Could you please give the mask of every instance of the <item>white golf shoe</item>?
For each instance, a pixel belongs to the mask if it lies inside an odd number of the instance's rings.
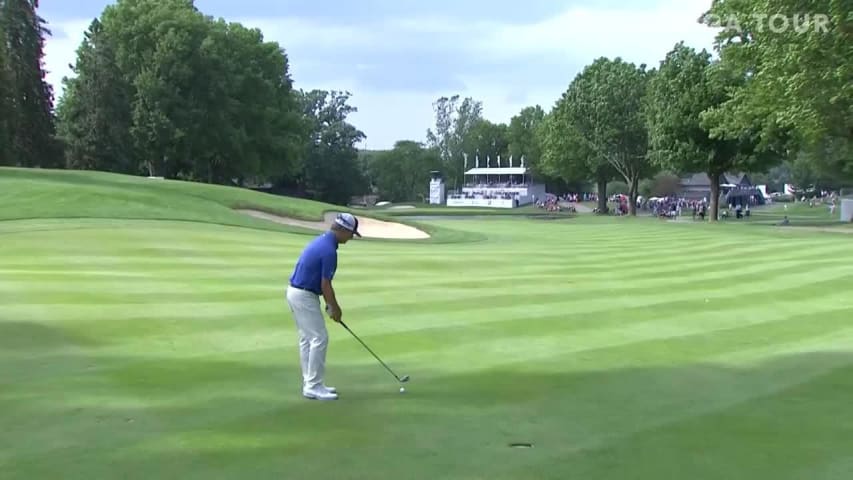
[[[334,400],[338,399],[338,394],[321,386],[310,389],[303,389],[303,395],[305,398],[319,400]]]
[[[337,391],[336,387],[330,386],[328,386],[322,383],[321,388],[329,392],[333,393],[337,393]],[[308,390],[308,387],[307,389],[303,383],[303,390]]]

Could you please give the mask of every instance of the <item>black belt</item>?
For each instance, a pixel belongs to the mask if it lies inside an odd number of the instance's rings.
[[[321,296],[322,292],[315,291],[310,289],[290,284],[290,287],[300,290],[309,292],[319,296],[320,294]]]

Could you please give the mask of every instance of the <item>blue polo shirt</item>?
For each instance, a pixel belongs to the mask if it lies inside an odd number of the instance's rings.
[[[313,239],[305,248],[299,258],[290,279],[290,285],[295,287],[313,292],[318,295],[322,295],[321,286],[321,278],[332,280],[336,271],[338,242],[333,232],[329,231]]]

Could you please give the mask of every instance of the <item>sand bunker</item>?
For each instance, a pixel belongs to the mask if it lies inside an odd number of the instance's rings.
[[[430,237],[426,232],[410,226],[398,223],[384,221],[356,215],[359,221],[359,233],[366,238],[407,239],[424,239]],[[239,209],[235,211],[258,218],[282,224],[318,230],[322,231],[329,228],[336,215],[334,212],[327,212],[324,216],[325,221],[305,221],[249,209]]]

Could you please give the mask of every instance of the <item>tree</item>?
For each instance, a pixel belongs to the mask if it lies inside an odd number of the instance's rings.
[[[523,155],[525,161],[525,166],[533,175],[544,176],[540,166],[542,149],[539,137],[537,133],[545,119],[545,113],[540,105],[524,107],[520,112],[511,118],[506,136],[509,142],[508,151],[509,155],[517,160],[513,164],[519,164]]]
[[[392,150],[376,153],[371,159],[368,169],[380,196],[384,200],[396,202],[421,200],[428,195],[430,176],[430,171],[439,169],[441,164],[439,153],[436,149],[429,149],[419,142],[407,140],[397,141]]]
[[[61,136],[67,146],[67,163],[74,168],[93,168],[227,184],[281,182],[302,173],[308,127],[292,87],[287,56],[278,43],[265,41],[260,31],[204,16],[189,0],[122,0],[106,8],[100,18],[93,22],[78,52],[74,78],[65,79],[66,87],[59,109]]]
[[[259,181],[296,176],[302,169],[304,142],[309,132],[288,73],[288,60],[280,46],[274,42],[265,42],[260,30],[247,28],[238,23],[230,23],[220,20],[210,24],[206,36],[201,42],[198,53],[198,71],[217,73],[195,79],[192,88],[197,106],[194,137],[198,139],[193,145],[193,158],[197,159],[196,170],[212,181],[223,182],[235,179],[241,186],[245,180]]]
[[[710,129],[702,120],[702,113],[723,103],[728,97],[728,93],[738,86],[742,81],[721,65],[711,63],[710,54],[704,50],[698,52],[680,42],[666,56],[649,84],[647,102],[647,119],[650,136],[650,159],[661,167],[681,174],[701,171],[706,173],[711,181],[709,221],[718,220],[718,208],[720,179],[723,173],[736,168],[747,171],[758,171],[768,168],[781,159],[780,155],[775,152],[756,150],[757,141],[754,130],[744,133],[741,137],[730,139],[715,138],[711,136]]]
[[[11,99],[11,72],[8,57],[6,35],[4,25],[4,17],[0,14],[0,165],[8,165],[13,164],[11,145],[12,138],[11,133],[11,124],[10,119],[13,114]],[[0,12],[4,11],[4,6],[5,0],[0,0]]]
[[[647,135],[643,108],[647,74],[643,65],[637,67],[618,58],[611,60],[603,57],[597,59],[577,75],[555,107],[555,122],[552,126],[552,138],[547,142],[553,147],[563,144],[548,158],[552,161],[568,161],[567,166],[577,167],[581,159],[598,184],[600,209],[606,212],[607,183],[614,171],[624,179],[629,188],[630,198],[629,206],[631,215],[636,215],[636,202],[639,180],[650,170],[647,156]],[[579,153],[580,158],[569,159]]]
[[[754,184],[758,185],[765,184],[768,192],[778,192],[783,191],[784,184],[788,183],[792,183],[791,168],[791,164],[790,159],[769,169],[765,172],[755,172],[751,175],[751,179]]]
[[[130,133],[132,122],[129,107],[132,96],[131,86],[124,80],[115,62],[115,50],[106,35],[100,21],[96,18],[91,23],[77,52],[77,61],[71,70],[77,75],[72,78],[63,78],[64,92],[57,107],[58,134],[64,145],[66,167],[74,169],[92,169],[134,174],[139,172],[139,166],[135,158]]]
[[[468,164],[469,168],[475,165],[477,156],[479,156],[479,164],[483,167],[488,164],[492,167],[497,167],[499,158],[502,166],[508,166],[508,133],[506,124],[497,124],[485,119],[476,119],[461,139],[460,146],[460,152],[469,156]]]
[[[559,176],[549,175],[542,163],[543,149],[543,140],[541,135],[546,117],[546,113],[540,105],[525,107],[517,114],[511,118],[507,131],[508,147],[510,158],[515,166],[520,166],[523,160],[524,166],[532,177],[543,183],[550,189],[554,189],[558,191],[572,191],[579,192],[583,190],[587,179],[579,179],[575,181],[567,182]]]
[[[647,134],[643,111],[647,77],[644,64],[638,67],[619,58],[612,60],[603,57],[597,59],[580,73],[569,88],[566,104],[568,118],[577,130],[579,139],[587,144],[588,150],[605,161],[625,180],[629,190],[629,213],[636,216],[636,203],[639,181],[650,169],[647,157]]]
[[[658,173],[648,181],[648,191],[643,193],[644,195],[657,197],[676,196],[681,192],[681,180],[679,176],[668,172],[663,171]]]
[[[153,38],[148,64],[136,66],[132,72],[136,96],[132,109],[133,124],[130,131],[135,146],[150,175],[197,180],[199,172],[195,163],[199,157],[193,155],[198,137],[194,133],[204,118],[210,103],[203,95],[205,78],[214,73],[203,68],[203,59],[198,53],[207,32],[205,20],[194,8],[173,8],[168,28],[154,27],[162,32]],[[149,16],[143,14],[138,20],[145,22]],[[166,6],[153,7],[153,13]],[[223,135],[232,132],[219,131]]]
[[[310,132],[305,150],[306,157],[301,180],[307,190],[315,199],[336,204],[346,204],[352,196],[366,190],[366,180],[359,166],[356,144],[365,138],[365,134],[347,122],[347,115],[357,111],[356,107],[346,104],[351,94],[347,92],[316,90],[299,92],[299,101]]]
[[[595,182],[597,189],[598,204],[597,208],[599,213],[604,214],[608,212],[607,199],[607,184],[616,174],[611,165],[593,152],[588,143],[582,137],[576,126],[568,119],[566,103],[567,94],[565,92],[553,109],[545,117],[537,132],[537,138],[542,150],[540,170],[548,176],[561,179],[568,184],[581,183],[589,179]]]
[[[456,189],[463,183],[464,154],[470,155],[475,152],[464,152],[466,139],[470,139],[470,132],[482,118],[482,103],[468,96],[459,103],[459,94],[449,97],[440,97],[433,105],[436,115],[436,130],[427,129],[427,146],[438,150],[442,163],[442,169],[447,183]]]
[[[713,138],[738,140],[746,136],[756,137],[758,150],[771,150],[813,148],[828,138],[833,138],[846,144],[848,151],[853,140],[853,64],[850,47],[853,43],[849,1],[827,0],[810,0],[803,14],[803,2],[799,0],[758,0],[742,1],[714,0],[709,10],[699,20],[705,24],[725,27],[717,35],[715,45],[724,66],[744,82],[729,97],[709,108],[703,115]],[[844,159],[853,164],[853,154]]]
[[[790,181],[800,189],[837,190],[850,186],[853,182],[853,164],[850,160],[849,144],[836,137],[826,139],[812,147],[799,150],[794,157],[786,163],[790,173]]]
[[[428,144],[433,148],[438,150],[441,160],[446,163],[452,158],[455,145],[454,130],[454,116],[457,111],[457,103],[459,99],[459,95],[454,95],[450,97],[441,97],[433,103],[433,108],[435,112],[435,131],[428,129],[426,135]]]
[[[24,166],[56,167],[60,165],[61,157],[55,135],[55,120],[53,114],[53,95],[51,86],[46,81],[43,66],[44,35],[50,35],[50,31],[44,27],[45,21],[36,13],[38,0],[1,0],[0,5],[0,22],[4,37],[5,48],[3,54],[6,65],[5,79],[6,113],[8,143],[6,156],[12,159],[9,163]]]

